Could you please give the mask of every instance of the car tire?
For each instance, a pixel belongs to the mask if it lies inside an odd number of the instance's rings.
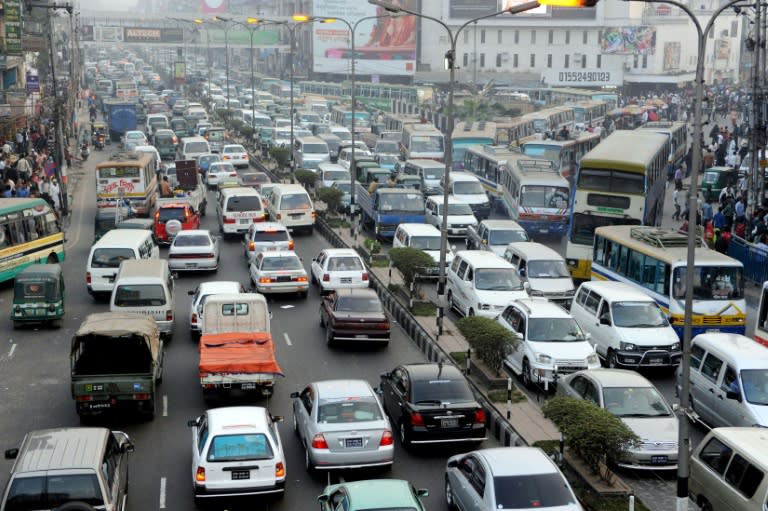
[[[525,388],[532,388],[532,381],[530,368],[530,364],[528,360],[524,359],[522,364],[522,368],[520,376],[523,384]]]
[[[444,493],[447,506],[450,511],[457,511],[457,507],[455,502],[454,495],[448,476],[446,474],[445,478]]]
[[[17,329],[21,328],[22,324],[22,322],[17,321],[13,321],[13,329]]]
[[[308,474],[311,476],[315,474],[315,468],[313,464],[309,453],[309,449],[308,449],[305,444],[305,461],[304,459],[305,464],[305,468]]]
[[[321,327],[324,328],[326,327],[324,318],[322,314],[320,314],[320,317],[319,322]]]
[[[56,329],[60,329],[62,326],[63,319],[59,318],[59,319],[52,320],[50,323],[51,328]]]
[[[308,291],[302,291],[298,293],[299,298],[302,299],[307,299],[308,295]]]
[[[401,421],[399,427],[399,434],[401,445],[405,448],[409,448],[411,445],[411,436],[407,426],[405,422]]]
[[[326,327],[326,341],[327,345],[329,348],[334,346],[335,344],[333,333],[332,329],[330,327]]]
[[[451,290],[449,290],[447,294],[447,302],[449,309],[455,309],[456,307],[453,300],[453,295]]]
[[[473,317],[475,316],[475,312],[473,308],[470,307],[467,312],[467,317]]]
[[[295,412],[293,412],[292,416],[293,428],[296,435],[300,434],[299,433],[298,422]]]
[[[713,508],[709,501],[704,498],[702,498],[700,504],[701,511],[713,511]]]
[[[615,351],[611,350],[609,350],[606,357],[606,367],[608,368],[615,369],[619,368]]]

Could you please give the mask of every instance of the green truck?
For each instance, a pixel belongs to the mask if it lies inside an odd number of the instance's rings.
[[[155,413],[156,402],[159,396],[157,387],[162,379],[164,350],[155,321],[152,317],[126,313],[105,312],[89,314],[72,338],[70,355],[71,375],[71,393],[76,405],[76,411],[82,420],[118,409],[131,409],[151,418]]]

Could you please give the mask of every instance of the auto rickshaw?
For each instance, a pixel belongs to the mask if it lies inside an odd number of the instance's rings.
[[[185,137],[189,135],[189,128],[185,119],[181,118],[173,118],[170,122],[170,128],[173,130],[175,135],[180,138]]]
[[[62,267],[58,264],[33,264],[25,268],[17,274],[14,283],[14,295],[11,316],[14,328],[18,328],[26,323],[43,322],[60,329],[65,310],[64,305],[64,291],[65,287]]]
[[[718,200],[721,191],[729,185],[734,186],[738,183],[738,170],[727,166],[720,167],[710,167],[705,170],[701,186],[704,198],[708,201],[713,201]]]
[[[102,122],[94,122],[91,124],[92,128],[92,137],[91,143],[95,148],[99,149],[103,149],[105,144],[108,145],[112,143],[108,135],[109,129],[106,123]]]

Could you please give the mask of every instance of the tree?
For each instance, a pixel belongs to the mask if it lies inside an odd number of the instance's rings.
[[[318,174],[312,170],[302,169],[297,169],[294,174],[296,180],[306,188],[313,187],[315,183],[318,178]]]
[[[270,156],[276,161],[279,167],[286,167],[288,164],[289,152],[289,148],[277,147],[270,147],[269,152]]]
[[[498,374],[501,369],[505,357],[517,347],[518,338],[511,332],[492,319],[478,316],[460,318],[456,323],[457,328],[487,367]]]
[[[420,273],[423,273],[424,269],[434,266],[434,261],[431,256],[420,250],[409,247],[392,248],[388,254],[393,266],[401,273],[405,285],[410,288],[412,283],[415,283],[416,279]]]
[[[327,212],[334,214],[339,211],[342,198],[344,194],[340,189],[331,187],[323,187],[318,192],[318,199],[325,203],[327,206]]]

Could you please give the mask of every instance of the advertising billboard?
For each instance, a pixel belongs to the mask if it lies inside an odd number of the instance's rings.
[[[655,54],[656,35],[656,28],[651,26],[628,26],[626,27],[617,27],[605,28],[602,33],[600,42],[602,54],[632,55],[651,55]]]
[[[3,5],[4,9],[5,50],[4,54],[18,56],[22,54],[22,8],[20,0],[5,0]]]
[[[413,75],[416,65],[416,35],[417,21],[415,16],[387,17],[363,20],[356,24],[361,18],[384,15],[385,11],[381,8],[358,0],[314,0],[313,16],[335,18],[342,18],[357,27],[354,34],[355,40],[356,74],[376,74],[381,76],[406,75]],[[349,27],[340,20],[333,23],[313,23],[313,71],[319,73],[347,74],[351,72],[351,44]],[[418,0],[400,0],[401,7],[418,10]]]
[[[664,45],[663,71],[674,71],[679,70],[681,58],[681,42],[666,42]]]

